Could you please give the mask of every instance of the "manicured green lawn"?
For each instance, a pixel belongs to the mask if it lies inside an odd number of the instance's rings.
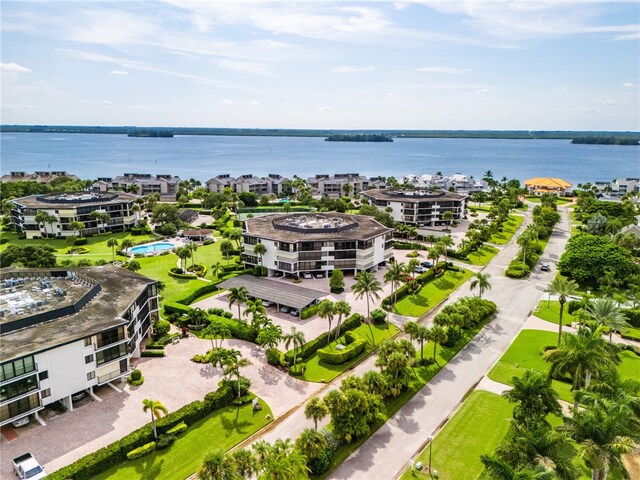
[[[481,454],[491,454],[508,432],[513,410],[513,405],[499,395],[485,391],[473,391],[461,407],[436,436],[431,447],[428,446],[418,455],[416,462],[421,461],[424,466],[421,472],[406,470],[400,478],[404,480],[409,480],[413,478],[429,478],[428,472],[429,454],[431,448],[433,469],[437,470],[440,480],[476,479],[483,473],[484,467],[480,459]]]
[[[625,338],[629,338],[633,340],[640,341],[640,328],[629,327],[624,333],[625,337]]]
[[[365,350],[357,357],[341,365],[322,364],[316,352],[305,361],[306,365],[305,374],[296,378],[312,382],[328,382],[332,380],[343,372],[348,370],[383,341],[392,338],[399,333],[399,329],[393,324],[389,324],[389,328],[381,325],[372,325],[370,330],[368,325],[362,325],[354,330],[355,333],[368,340],[368,344]],[[331,342],[330,347],[335,348],[337,342]],[[374,342],[371,341],[371,335],[373,331]]]
[[[488,322],[485,322],[476,326],[472,329],[464,331],[462,337],[454,346],[447,348],[437,346],[436,359],[437,363],[426,366],[422,366],[413,368],[415,376],[407,388],[402,394],[395,398],[385,400],[381,419],[377,423],[373,425],[369,435],[361,437],[351,443],[341,446],[338,450],[329,471],[333,470],[361,445],[379,428],[403,406],[435,376]],[[424,347],[425,357],[430,357],[433,351],[433,345],[431,342]],[[328,474],[321,476],[311,478],[325,478]],[[419,358],[419,351],[416,358]]]
[[[559,321],[560,304],[556,299],[549,302],[546,300],[541,300],[533,314],[539,318],[557,325]],[[568,313],[567,305],[565,304],[563,315],[563,325],[570,326],[573,321],[578,321],[574,316]]]
[[[531,369],[547,373],[552,365],[544,359],[543,354],[545,347],[557,345],[557,333],[535,330],[522,330],[516,339],[488,374],[489,378],[495,381],[509,385],[513,385],[512,376],[522,377],[527,369]],[[640,358],[630,351],[622,351],[620,355],[621,361],[618,370],[622,378],[631,378],[640,379]],[[570,384],[553,380],[553,388],[558,392],[561,399],[570,402],[574,402]]]
[[[508,220],[503,224],[503,231],[495,234],[494,233],[488,243],[492,243],[502,245],[506,244],[513,236],[523,221],[525,217],[517,215],[510,215]]]
[[[559,205],[563,205],[568,203],[572,203],[573,199],[568,197],[558,197],[556,200],[556,204]],[[540,196],[532,195],[527,195],[525,199],[533,203],[541,203],[541,198]]]
[[[468,255],[469,262],[474,265],[483,266],[488,264],[488,263],[499,251],[498,249],[490,245],[484,245]]]
[[[112,261],[113,257],[111,248],[107,246],[107,241],[111,238],[116,238],[120,244],[126,238],[136,244],[145,243],[158,240],[160,237],[153,234],[139,235],[132,235],[128,232],[120,232],[95,235],[87,238],[87,245],[82,245],[90,251],[86,254],[69,256],[66,253],[69,247],[65,239],[27,239],[19,240],[16,233],[2,232],[2,238],[8,238],[8,242],[0,245],[0,253],[12,243],[19,246],[32,245],[49,245],[55,249],[55,254],[58,258],[58,262],[68,258],[75,262],[81,259],[87,259],[93,262],[100,259],[107,261]],[[116,254],[116,259],[123,260],[124,257],[118,257]]]
[[[444,299],[472,276],[472,272],[465,269],[461,271],[452,271],[448,270],[439,278],[426,284],[415,295],[409,295],[397,302],[394,306],[394,312],[403,315],[408,316],[419,317],[423,315]]]
[[[266,417],[272,418],[272,413],[269,407],[265,402],[261,401],[263,407],[262,411],[254,412],[251,403],[240,407],[228,407],[214,413],[207,418],[199,421],[189,427],[168,449],[154,452],[147,456],[125,463],[121,466],[110,469],[95,477],[95,479],[126,480],[139,479],[143,480],[166,479],[184,479],[194,473],[198,468],[207,452],[215,447],[228,450],[271,422]]]

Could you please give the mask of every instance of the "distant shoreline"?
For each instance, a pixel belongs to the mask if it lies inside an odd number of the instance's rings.
[[[268,129],[173,127],[102,126],[29,125],[0,125],[0,133],[74,133],[97,134],[128,134],[139,130],[169,131],[175,135],[244,136],[299,137],[328,137],[334,135],[368,135],[374,133],[386,135],[395,138],[419,138],[488,139],[565,139],[570,141],[578,137],[609,137],[639,139],[640,132],[592,131],[536,131],[514,130],[376,130],[375,132],[363,130],[324,130],[302,129]]]

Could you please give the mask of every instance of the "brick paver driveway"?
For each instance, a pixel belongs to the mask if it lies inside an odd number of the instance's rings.
[[[32,452],[48,471],[52,472],[118,439],[148,422],[149,414],[142,411],[142,399],[149,398],[160,400],[171,412],[192,401],[202,399],[205,394],[216,389],[221,376],[221,371],[208,365],[192,363],[189,359],[197,353],[205,353],[211,346],[210,341],[191,338],[181,340],[178,344],[167,346],[167,358],[141,358],[137,363],[145,378],[144,384],[138,387],[132,387],[124,383],[117,385],[124,391],[120,393],[107,386],[95,390],[102,402],[87,398],[81,401],[79,407],[47,420],[47,426],[42,426],[32,421],[31,426],[18,430],[19,437],[10,442],[2,438],[2,457],[0,471],[0,478],[13,478],[11,459],[27,451]],[[267,364],[262,350],[252,344],[237,340],[224,340],[224,347],[238,349],[253,364],[243,369],[243,374],[252,380],[251,390],[267,402],[277,418],[318,391],[323,385],[301,382]]]

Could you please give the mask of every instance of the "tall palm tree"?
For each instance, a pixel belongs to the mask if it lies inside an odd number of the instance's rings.
[[[192,261],[192,266],[196,265],[195,264],[195,253],[198,249],[198,245],[194,242],[190,242],[185,247],[189,253]]]
[[[46,211],[42,210],[38,210],[35,216],[35,220],[38,225],[42,225],[43,231],[44,229],[45,236],[48,236],[48,232],[46,226],[48,222],[50,215]]]
[[[78,221],[73,221],[68,224],[69,229],[73,231],[75,236],[77,237],[79,231],[80,235],[81,237],[82,235],[82,231],[85,227],[85,223]]]
[[[436,354],[437,346],[441,345],[447,341],[447,332],[445,328],[439,325],[435,325],[431,328],[430,335],[430,340],[434,343],[433,358],[434,362],[437,364],[436,358]]]
[[[598,298],[592,301],[587,307],[587,318],[595,321],[597,325],[601,325],[609,329],[609,341],[612,342],[612,335],[614,331],[624,332],[630,325],[626,322],[626,318],[622,313],[620,308],[616,302],[610,298],[606,297],[604,298]]]
[[[191,254],[190,250],[186,247],[177,247],[174,252],[182,262],[180,264],[182,269],[186,271],[188,267],[187,263],[187,259],[191,256]]]
[[[491,290],[491,285],[489,280],[491,276],[490,274],[484,274],[481,272],[476,272],[472,277],[473,279],[470,284],[470,289],[473,290],[477,287],[478,289],[478,298],[481,298],[485,290]]]
[[[409,334],[412,340],[417,340],[420,344],[420,348],[421,360],[424,360],[424,343],[430,339],[430,329],[425,326],[413,321],[410,321],[405,324],[405,332]]]
[[[260,345],[269,348],[276,348],[278,344],[283,338],[283,333],[281,327],[277,325],[271,324],[267,325],[261,329],[255,341]]]
[[[226,350],[219,360],[222,366],[224,376],[235,379],[237,387],[238,399],[240,399],[242,390],[241,385],[241,377],[240,368],[250,365],[250,363],[248,359],[243,358],[241,352],[237,350],[232,349],[230,350]]]
[[[304,454],[307,458],[309,463],[318,458],[326,452],[328,447],[328,443],[326,435],[322,432],[318,432],[317,429],[306,428],[301,433],[295,443],[297,450],[304,452]]]
[[[453,239],[450,235],[446,235],[446,236],[441,237],[438,242],[442,245],[444,254],[445,256],[445,261],[449,262],[448,261],[448,249],[453,246],[455,245],[455,243]]]
[[[547,293],[557,295],[560,306],[558,338],[557,345],[560,346],[562,338],[563,317],[564,307],[568,297],[576,293],[578,286],[574,280],[568,280],[561,276],[557,276],[549,285],[546,290]]]
[[[241,286],[239,287],[231,287],[229,290],[228,301],[230,310],[233,304],[236,303],[238,308],[238,319],[241,320],[241,307],[244,302],[246,302],[249,293],[246,287]]]
[[[133,241],[127,238],[124,238],[121,242],[120,246],[125,253],[125,256],[129,254],[128,253],[129,249],[133,247]]]
[[[404,278],[406,265],[400,262],[394,262],[390,264],[390,266],[384,276],[384,282],[391,283],[392,289],[393,302],[395,306],[396,300],[397,287],[401,284]]]
[[[262,315],[266,315],[266,307],[262,303],[262,299],[258,299],[254,300],[247,300],[246,302],[247,308],[244,310],[243,315],[248,317],[250,314],[252,318],[252,323],[254,323],[257,316]]]
[[[355,276],[356,283],[352,286],[352,290],[356,295],[356,299],[360,299],[364,296],[367,302],[367,319],[370,320],[370,301],[375,298],[376,299],[380,298],[379,293],[382,289],[382,286],[373,273],[364,270],[357,273]]]
[[[262,243],[260,242],[254,245],[254,251],[257,256],[258,254],[261,271],[263,268],[263,258],[264,254],[266,254],[267,250],[266,246]]]
[[[112,249],[112,261],[115,261],[115,251],[116,249],[119,245],[117,239],[113,237],[112,237],[107,240],[107,241],[106,245]]]
[[[314,423],[315,430],[317,431],[318,427],[318,421],[323,419],[329,413],[326,405],[321,397],[314,397],[306,403],[304,412],[307,419],[313,419]]]
[[[150,399],[145,399],[142,401],[143,405],[143,412],[151,411],[152,427],[155,441],[157,439],[156,420],[162,417],[163,415],[168,413],[168,409],[159,401]]]
[[[197,478],[200,480],[234,480],[238,479],[235,463],[226,454],[224,449],[220,448],[215,448],[206,454],[197,472]]]
[[[327,339],[327,344],[329,345],[331,341],[332,322],[335,315],[335,303],[328,299],[324,299],[318,306],[318,316],[328,320],[329,328]]]
[[[334,312],[338,317],[336,329],[335,339],[337,340],[340,334],[341,323],[343,317],[346,318],[351,314],[351,307],[347,301],[344,300],[340,300],[334,303]]]
[[[297,355],[298,348],[305,344],[305,340],[304,335],[302,331],[298,331],[295,326],[291,328],[290,334],[284,335],[283,339],[285,342],[285,347],[288,348],[290,344],[293,344],[294,356],[294,366],[296,365]]]
[[[227,266],[229,265],[230,257],[230,255],[233,250],[233,246],[230,240],[226,239],[220,242],[220,250],[223,255],[224,255],[227,261]]]
[[[517,244],[521,247],[522,251],[522,262],[526,264],[526,255],[528,250],[531,246],[534,240],[534,238],[530,230],[527,229],[521,233],[517,239]]]

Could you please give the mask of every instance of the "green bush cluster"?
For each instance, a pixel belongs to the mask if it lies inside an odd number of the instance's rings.
[[[144,382],[144,378],[142,375],[141,371],[137,369],[136,369],[131,372],[131,373],[127,379],[129,384],[133,386],[138,386],[143,384]]]
[[[157,338],[161,338],[168,334],[170,330],[171,326],[170,322],[161,319],[156,322],[154,326],[155,332],[155,336],[156,334]]]
[[[186,272],[182,269],[177,267],[173,267],[169,270],[168,275],[171,277],[183,279],[193,279],[197,278],[197,275],[189,273],[183,273]]]
[[[318,313],[319,308],[319,304],[318,304],[307,307],[300,312],[300,318],[303,320],[307,319]]]
[[[395,241],[393,247],[394,249],[403,250],[427,250],[426,246],[420,243],[414,242],[399,242]]]
[[[328,344],[329,332],[326,332],[317,337],[317,338],[306,343],[297,351],[297,361],[305,360],[315,353],[321,348]],[[355,313],[343,322],[340,327],[340,331],[339,335],[344,335],[347,331],[352,330],[360,326],[363,321],[362,315]],[[293,364],[294,352],[291,350],[285,353],[285,361],[289,364]]]
[[[132,460],[148,455],[156,449],[156,443],[157,442],[153,441],[134,449],[127,453],[127,459]]]
[[[218,287],[214,283],[209,283],[197,289],[192,292],[187,296],[181,299],[176,300],[177,303],[184,305],[189,305],[194,301],[201,296],[218,290]]]
[[[69,254],[80,254],[78,255],[89,253],[90,250],[86,247],[81,247],[83,246],[77,247],[75,246],[69,249],[68,249],[66,253]]]
[[[169,435],[177,435],[187,430],[188,426],[185,422],[181,422],[174,427],[170,429],[165,432]]]
[[[517,259],[514,259],[509,265],[505,272],[505,276],[512,278],[522,278],[526,276],[530,273],[530,269],[528,265]]]
[[[162,350],[155,350],[153,349],[149,350],[145,350],[141,352],[141,357],[165,357],[165,353],[164,349]]]
[[[143,226],[132,227],[130,230],[131,235],[135,236],[139,236],[152,233],[151,232],[151,228],[147,225]]]
[[[156,450],[160,450],[168,448],[171,445],[175,442],[176,438],[176,436],[168,433],[163,435],[159,435],[159,436],[156,442]]]
[[[306,367],[306,363],[304,362],[297,362],[296,365],[292,365],[289,369],[289,374],[293,376],[300,376],[304,374]]]
[[[205,265],[196,264],[187,268],[187,272],[188,271],[200,277],[204,277],[206,274],[207,269]]]
[[[281,367],[285,366],[284,353],[276,348],[268,348],[265,353],[267,361],[270,365],[277,367]]]
[[[405,284],[396,290],[395,297],[396,301],[399,301],[408,295],[412,294],[412,287],[416,289],[416,290],[423,286],[427,283],[439,277],[444,274],[445,269],[447,269],[447,262],[442,262],[423,273],[417,276],[412,283],[414,284]],[[394,295],[390,295],[381,301],[381,307],[388,310],[393,306],[394,299]]]
[[[73,244],[74,246],[78,246],[87,245],[88,241],[89,240],[85,237],[80,237],[75,239]]]
[[[325,347],[318,350],[318,356],[321,362],[334,365],[341,365],[361,354],[365,349],[367,342],[367,340],[358,335],[348,331],[345,335],[347,346],[342,350],[332,349],[329,347]]]

